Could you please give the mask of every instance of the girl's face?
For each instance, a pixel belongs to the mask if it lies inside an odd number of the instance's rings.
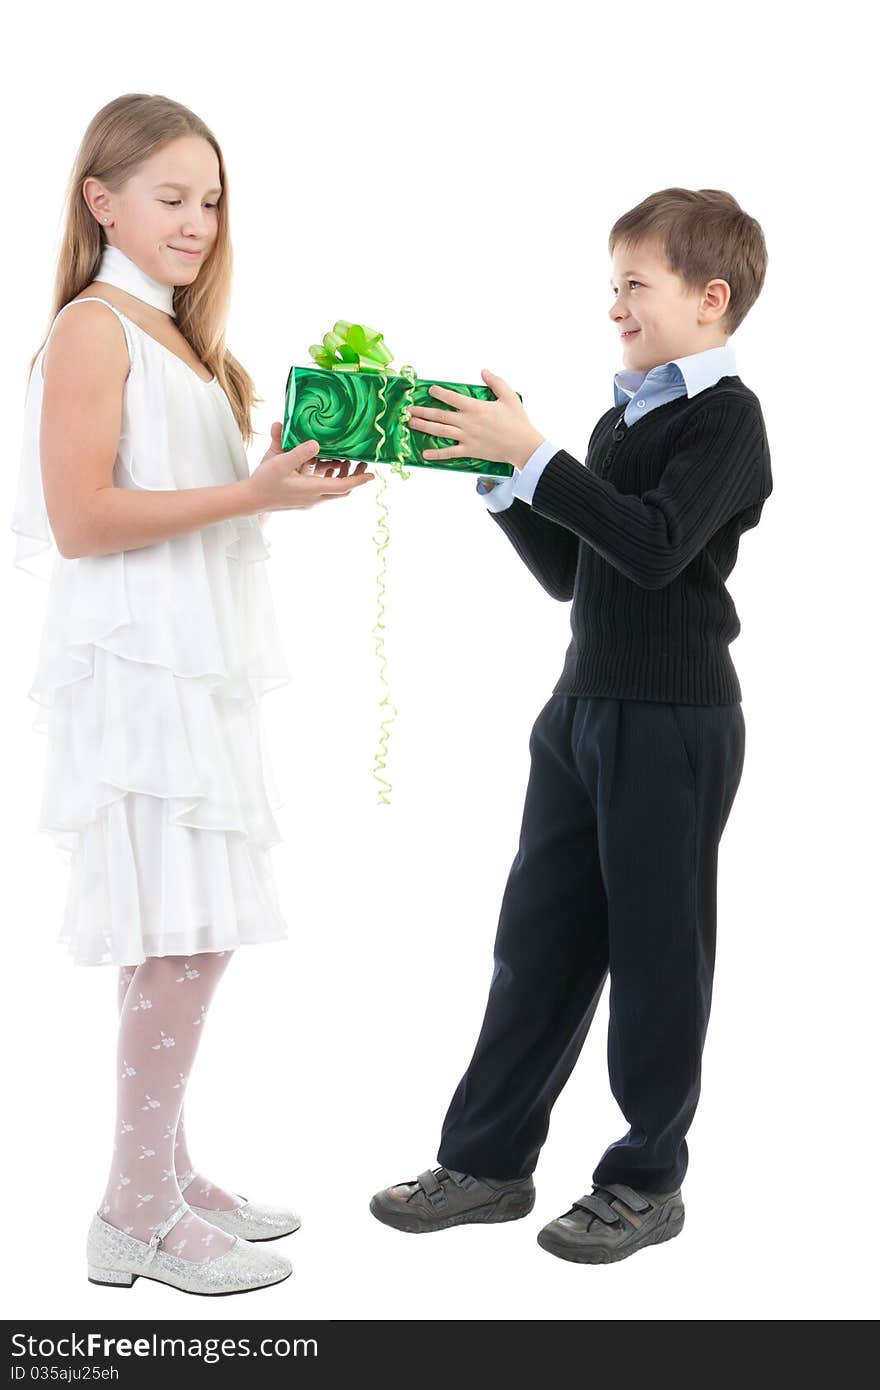
[[[115,194],[104,189],[97,180],[85,180],[83,191],[106,234],[107,241],[121,250],[145,272],[162,283],[175,286],[193,283],[210,253],[218,233],[218,201],[222,193],[217,156],[209,142],[200,137],[186,136],[170,141],[146,160]]]

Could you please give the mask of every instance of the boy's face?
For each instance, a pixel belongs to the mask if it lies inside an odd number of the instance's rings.
[[[620,338],[625,368],[645,372],[674,359],[726,344],[729,335],[720,328],[720,321],[729,303],[730,291],[728,283],[721,278],[708,281],[702,290],[687,291],[681,277],[669,270],[661,249],[648,243],[635,246],[618,243],[611,258],[611,290],[613,302],[609,314],[618,334],[634,329],[634,336]]]

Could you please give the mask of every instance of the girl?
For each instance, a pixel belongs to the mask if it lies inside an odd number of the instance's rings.
[[[290,1233],[300,1225],[295,1213],[258,1205],[214,1185],[190,1161],[182,1115],[184,1093],[211,998],[237,946],[286,937],[267,850],[279,840],[259,710],[259,697],[289,680],[264,569],[263,513],[311,506],[346,495],[375,476],[334,460],[315,477],[315,441],[281,452],[281,422],[272,424],[272,445],[252,475],[243,446],[252,440],[253,381],[224,345],[232,262],[224,159],[213,132],[188,108],[160,96],[130,93],[99,110],[84,135],[71,179],[49,333],[31,363],[21,472],[15,510],[16,563],[32,571],[52,562],[46,621],[31,697],[44,707],[37,724],[49,737],[41,828],[70,856],[69,892],[60,935],[77,963],[119,966],[118,1103],[114,1149],[107,1185],[88,1232],[88,1279],[128,1287],[141,1274],[191,1292],[217,1294],[253,1290],[289,1277],[291,1262],[254,1243]]]

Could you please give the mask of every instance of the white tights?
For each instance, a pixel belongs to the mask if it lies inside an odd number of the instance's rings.
[[[100,1214],[105,1220],[141,1240],[147,1240],[173,1209],[186,1199],[213,1209],[235,1207],[240,1200],[197,1175],[182,1196],[177,1179],[191,1168],[182,1121],[184,1092],[211,999],[232,951],[184,956],[151,956],[136,967],[123,967],[119,976],[118,1102],[113,1160]],[[177,1223],[168,1237],[169,1252],[197,1262],[216,1257],[233,1244],[234,1238],[190,1212]]]

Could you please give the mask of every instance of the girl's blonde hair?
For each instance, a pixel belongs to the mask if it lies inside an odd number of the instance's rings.
[[[43,342],[30,362],[30,373],[58,312],[95,279],[106,242],[103,231],[83,199],[84,180],[93,176],[115,193],[145,160],[170,141],[183,136],[198,136],[209,142],[218,157],[222,195],[218,200],[217,237],[209,256],[194,283],[174,288],[173,302],[177,325],[199,359],[213,371],[228,397],[245,445],[252,441],[251,407],[263,398],[256,396],[252,378],[225,347],[225,329],[231,292],[232,252],[229,229],[229,190],[223,157],[218,141],[206,124],[186,106],[160,95],[133,93],[118,97],[103,107],[92,119],[82,139],[68,185],[62,239],[57,263],[52,311]]]

